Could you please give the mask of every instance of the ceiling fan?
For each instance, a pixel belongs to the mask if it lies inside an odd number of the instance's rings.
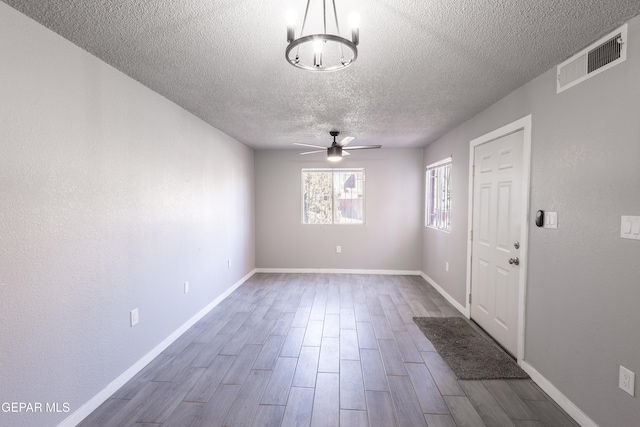
[[[327,155],[327,159],[330,161],[337,161],[341,160],[343,155],[349,155],[349,150],[370,149],[377,149],[383,147],[380,145],[354,146],[346,147],[350,142],[356,138],[352,137],[345,137],[339,142],[336,141],[336,137],[341,133],[338,131],[330,131],[330,134],[333,138],[333,142],[330,147],[326,148],[322,146],[302,143],[293,143],[296,145],[307,147],[316,148],[320,150],[317,150],[300,153],[302,155],[324,152],[326,149]]]

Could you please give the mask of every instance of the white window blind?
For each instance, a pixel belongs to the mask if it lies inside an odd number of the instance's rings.
[[[451,157],[427,166],[426,173],[426,214],[425,225],[434,228],[445,231],[450,231],[451,227],[451,196],[450,192],[451,188],[451,177],[452,159]]]

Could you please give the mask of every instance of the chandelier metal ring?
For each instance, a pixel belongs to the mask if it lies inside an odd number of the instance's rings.
[[[358,52],[356,44],[345,38],[331,34],[314,34],[301,37],[292,41],[287,47],[285,53],[286,58],[289,63],[294,66],[305,70],[314,71],[334,71],[344,69],[357,60]],[[340,64],[328,67],[319,67],[301,62],[296,54],[293,58],[289,55],[293,49],[306,43],[310,43],[312,44],[318,40],[326,42],[336,42],[348,48],[352,54],[350,58],[345,60],[341,60]]]

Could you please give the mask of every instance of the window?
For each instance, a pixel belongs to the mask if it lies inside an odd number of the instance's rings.
[[[427,166],[426,173],[426,216],[425,225],[434,228],[445,231],[450,231],[451,225],[450,219],[451,203],[450,187],[451,185],[451,173],[452,159],[451,157]]]
[[[365,173],[364,169],[302,169],[302,178],[303,224],[364,224],[364,189]]]

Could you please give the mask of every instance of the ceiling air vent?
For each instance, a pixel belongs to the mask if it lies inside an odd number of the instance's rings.
[[[627,24],[609,34],[557,66],[557,94],[585,80],[626,60]]]

